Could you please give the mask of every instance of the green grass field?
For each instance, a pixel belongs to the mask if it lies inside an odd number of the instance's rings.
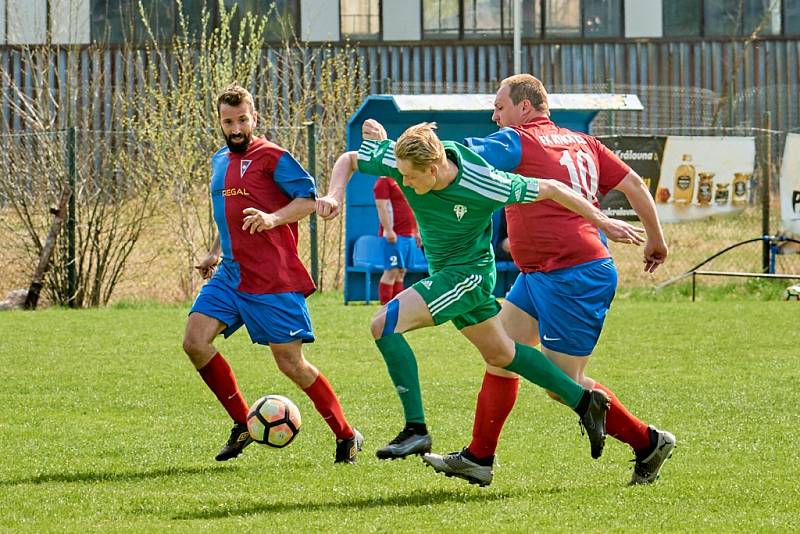
[[[186,307],[135,306],[79,311],[48,309],[34,313],[8,312],[1,314],[0,367],[2,374],[0,417],[0,530],[17,531],[367,532],[700,531],[796,531],[800,522],[799,381],[800,304],[749,300],[652,302],[644,298],[620,299],[615,304],[590,367],[591,375],[609,385],[634,413],[676,434],[679,446],[655,486],[628,488],[632,456],[627,447],[611,439],[601,460],[590,460],[588,441],[580,433],[575,415],[526,383],[501,440],[493,485],[481,489],[434,473],[416,458],[392,462],[376,460],[374,450],[393,437],[402,425],[400,408],[382,361],[366,329],[375,306],[341,306],[341,294],[323,294],[310,300],[318,342],[307,347],[306,356],[326,373],[338,392],[349,418],[367,437],[357,466],[333,466],[334,440],[308,399],[278,372],[266,348],[251,345],[244,331],[217,345],[237,372],[241,388],[250,402],[265,393],[285,394],[297,402],[303,414],[303,428],[296,442],[281,452],[253,444],[240,459],[218,464],[212,458],[228,435],[230,422],[180,350]],[[429,425],[437,452],[455,451],[469,441],[475,400],[482,376],[480,357],[450,325],[409,334],[418,356]]]

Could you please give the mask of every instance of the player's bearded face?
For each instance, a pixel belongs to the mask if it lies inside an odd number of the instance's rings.
[[[249,108],[248,104],[241,104],[238,106],[231,106],[223,103],[220,107],[220,124],[223,136],[230,151],[234,153],[245,153],[253,139],[253,132],[257,118],[257,114]]]

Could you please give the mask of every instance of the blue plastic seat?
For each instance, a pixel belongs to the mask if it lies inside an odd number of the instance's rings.
[[[347,268],[348,271],[364,273],[365,285],[365,299],[368,305],[371,299],[371,277],[372,273],[382,273],[384,268],[383,247],[383,238],[375,235],[362,235],[355,241],[353,251],[353,265]]]

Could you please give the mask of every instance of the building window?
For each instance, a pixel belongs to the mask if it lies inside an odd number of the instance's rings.
[[[380,0],[340,0],[340,28],[342,38],[349,38],[355,40],[375,40],[380,38],[381,32],[381,25]]]
[[[743,35],[750,35],[753,33],[760,35],[778,35],[781,31],[781,0],[745,0],[743,7]]]
[[[784,25],[784,34],[794,36],[800,35],[800,1],[789,2],[785,2]]]
[[[747,36],[755,33],[759,35],[772,35],[780,33],[781,25],[781,0],[742,0],[735,2],[724,0],[704,0],[704,15],[705,25],[704,32],[705,36],[726,37]]]
[[[622,11],[621,0],[584,0],[583,9],[583,35],[586,37],[618,37],[622,36]]]
[[[523,0],[521,8],[522,12],[522,36],[525,37],[537,38],[541,36],[542,27],[541,2],[538,0]],[[513,35],[513,0],[510,10],[512,11],[509,15],[509,21],[511,21],[511,30]]]
[[[504,23],[509,30],[511,4],[509,0],[463,0],[463,17],[464,21],[463,38],[470,39],[485,37],[490,38],[503,38]]]
[[[460,21],[461,17],[460,4],[460,0],[423,0],[422,6],[423,8],[423,39],[458,39],[460,36]]]
[[[670,0],[662,2],[663,35],[669,37],[694,37],[702,35],[701,27],[702,19],[702,7],[701,0]]]
[[[423,39],[450,39],[511,38],[513,34],[513,0],[423,0]],[[540,19],[540,0],[522,0],[522,36],[527,37],[539,37],[541,32]]]
[[[140,44],[151,41],[147,28],[148,23],[155,39],[159,42],[165,42],[171,40],[175,30],[175,5],[171,2],[165,2],[158,0],[141,0],[142,5],[147,24],[142,19],[140,11],[140,0],[91,0],[91,39],[96,42],[115,44],[127,43]]]
[[[544,23],[546,37],[579,37],[581,34],[581,25],[580,0],[545,0],[545,6],[544,11],[545,25]]]
[[[178,3],[165,0],[91,0],[91,37],[93,41],[114,44],[128,43],[136,45],[151,42],[146,23],[142,19],[139,7],[140,1],[144,9],[145,16],[152,32],[158,42],[169,42],[178,31]],[[230,25],[233,43],[238,43],[243,18],[248,14],[267,17],[265,39],[269,41],[278,41],[294,34],[299,10],[299,0],[182,0],[183,12],[186,17],[190,37],[197,38],[201,32],[209,33],[214,28],[219,27],[219,11],[220,5],[227,10],[235,9]],[[207,27],[203,27],[203,8],[210,14]]]
[[[296,27],[299,0],[220,0],[226,9],[237,8],[230,26],[233,43],[238,43],[242,19],[248,14],[267,17],[267,24],[265,30],[265,41],[279,41],[294,34]],[[213,15],[217,16],[218,12],[216,8]]]

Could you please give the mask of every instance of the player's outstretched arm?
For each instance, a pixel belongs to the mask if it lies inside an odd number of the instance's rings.
[[[344,195],[347,184],[358,167],[357,152],[351,151],[343,154],[337,159],[332,170],[327,194],[317,199],[316,204],[316,209],[317,213],[322,219],[327,220],[335,218],[340,212],[342,204],[344,200]]]
[[[561,204],[572,211],[577,213],[594,224],[604,232],[608,238],[615,242],[639,245],[644,242],[644,229],[636,227],[625,222],[607,217],[602,211],[586,199],[562,183],[555,180],[539,179],[539,193],[536,200],[551,199]]]
[[[631,171],[615,188],[624,194],[637,215],[642,222],[646,231],[647,239],[644,249],[644,271],[653,272],[666,260],[668,249],[653,199],[647,187],[637,173]]]
[[[288,224],[296,222],[307,216],[315,210],[315,199],[298,197],[289,202],[286,206],[272,213],[268,213],[252,207],[247,208],[243,210],[244,219],[242,229],[251,233],[259,232],[268,230],[284,224]]]

